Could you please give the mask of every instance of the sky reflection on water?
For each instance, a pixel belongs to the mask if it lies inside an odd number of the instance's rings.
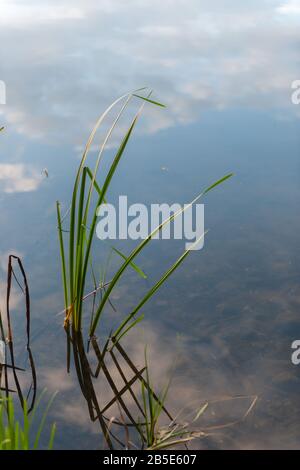
[[[298,448],[300,433],[300,370],[290,363],[291,341],[300,338],[299,238],[300,218],[299,108],[290,103],[290,87],[292,80],[299,78],[299,1],[254,1],[249,7],[238,1],[224,2],[188,1],[166,2],[128,1],[125,9],[120,1],[83,2],[71,2],[29,2],[24,11],[24,2],[1,2],[0,26],[1,69],[0,78],[7,82],[7,105],[0,108],[1,123],[7,127],[1,138],[0,167],[1,278],[0,293],[4,291],[6,256],[13,251],[23,256],[31,287],[34,343],[41,382],[49,391],[60,390],[53,416],[59,421],[57,444],[62,447],[98,447],[102,445],[98,430],[90,424],[74,378],[65,376],[65,350],[62,318],[55,315],[62,307],[54,201],[61,199],[67,207],[81,148],[96,117],[111,100],[132,88],[148,84],[155,89],[155,95],[168,105],[167,110],[154,110],[149,105],[121,164],[109,198],[114,201],[119,193],[128,195],[130,202],[188,202],[205,186],[229,171],[235,172],[235,178],[208,196],[206,203],[206,227],[210,228],[203,251],[194,253],[146,308],[145,339],[131,341],[132,354],[139,360],[144,342],[148,342],[157,381],[169,374],[176,353],[179,358],[169,405],[175,412],[187,404],[236,395],[259,395],[259,401],[247,420],[197,444],[201,447]],[[154,242],[138,260],[150,277],[145,283],[130,272],[113,299],[122,313],[137,302],[137,286],[141,295],[183,248],[179,242]],[[221,421],[243,413],[236,403],[232,403],[207,418]],[[107,311],[105,327],[109,330],[120,314]],[[20,302],[16,295],[15,306]]]

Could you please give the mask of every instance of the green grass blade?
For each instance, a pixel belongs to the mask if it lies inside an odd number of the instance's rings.
[[[70,223],[69,246],[69,260],[70,292],[71,302],[74,303],[74,274],[74,267],[75,259],[74,261],[75,240],[76,220],[76,216],[77,196],[80,179],[82,171],[90,149],[96,134],[99,128],[106,117],[113,108],[120,102],[124,99],[133,93],[126,93],[114,101],[104,112],[99,118],[96,123],[89,137],[77,172],[73,189],[71,206],[70,213]]]
[[[144,356],[145,360],[146,372],[146,382],[148,386],[147,388],[148,400],[149,415],[149,419],[150,433],[149,431],[150,436],[150,440],[151,444],[153,443],[154,431],[155,423],[154,423],[153,402],[153,396],[150,378],[148,361],[147,360],[147,349],[145,346]]]
[[[197,196],[196,196],[192,202],[186,205],[173,214],[164,221],[147,236],[132,252],[127,259],[119,269],[113,278],[96,312],[90,333],[91,337],[94,334],[99,320],[104,307],[113,289],[129,264],[141,251],[154,236],[157,233],[162,230],[164,226],[172,221],[181,214],[188,209],[197,201],[203,196],[226,180],[230,178],[234,174],[230,173],[219,180],[207,188]]]
[[[235,173],[230,173],[226,175],[225,176],[214,183],[206,189],[205,190],[203,194],[206,194],[216,187],[224,182],[228,179],[235,175],[233,174]]]
[[[94,188],[96,181],[97,174],[103,154],[109,139],[113,131],[122,115],[124,111],[128,105],[133,95],[129,94],[126,100],[109,130],[106,135],[102,144],[96,160],[95,168],[93,173],[91,172],[92,177],[87,200],[85,211],[85,217],[84,219],[86,223],[89,212],[92,195],[92,192]],[[102,200],[105,202],[105,199]],[[100,197],[100,192],[99,195]]]
[[[54,394],[50,400],[46,408],[39,425],[37,433],[35,439],[33,447],[34,451],[35,450],[39,447],[38,446],[41,434],[44,428],[47,416],[49,412],[51,406],[57,394]]]
[[[96,209],[94,213],[93,219],[91,225],[85,255],[83,268],[82,281],[79,292],[78,292],[81,299],[82,299],[84,290],[87,270],[89,258],[97,220],[97,208],[100,207],[104,200],[105,196],[118,165],[137,121],[142,109],[142,106],[139,111],[136,115],[119,148],[112,163],[105,180],[102,188],[102,192],[99,197]]]
[[[28,408],[26,400],[24,400],[23,417],[23,425],[24,437],[23,448],[29,449],[29,444],[30,446],[29,439],[29,433],[30,429],[28,415]]]
[[[141,388],[143,405],[145,418],[145,424],[146,430],[147,442],[149,445],[150,439],[149,419],[148,417],[148,409],[146,397],[146,389],[144,381],[141,384]]]
[[[119,342],[123,336],[125,336],[129,331],[130,330],[144,319],[144,314],[142,314],[124,330],[120,336],[118,336],[114,335],[115,340]]]
[[[87,174],[92,182],[94,187],[100,197],[102,193],[102,190],[95,179],[94,180],[94,176],[90,168],[88,167],[86,167]],[[106,205],[107,202],[105,198],[104,197],[103,201]]]
[[[147,275],[142,271],[142,269],[133,262],[132,261],[128,263],[139,275],[141,277],[144,279],[147,279]],[[126,261],[127,261],[127,257],[120,251],[117,249],[113,247],[112,246],[112,250],[115,252]]]
[[[161,107],[165,108],[167,107],[163,104],[159,102],[151,100],[148,98],[141,96],[137,94],[133,93],[133,96],[138,98],[155,105]]]
[[[57,208],[57,215],[58,229],[59,241],[60,251],[61,265],[63,284],[64,292],[65,308],[67,309],[69,305],[68,294],[67,279],[66,266],[65,253],[62,228],[60,205],[60,204],[58,200],[56,204]]]
[[[56,431],[56,426],[55,422],[52,426],[51,431],[48,447],[48,450],[52,450],[53,448],[54,442]]]
[[[136,314],[142,307],[155,293],[165,282],[171,275],[179,266],[189,254],[192,250],[194,246],[200,242],[203,238],[207,232],[201,235],[192,246],[181,255],[176,261],[164,274],[159,280],[147,293],[140,302],[135,308],[127,317],[120,326],[115,332],[113,336],[118,337],[121,332],[127,324]]]
[[[75,283],[75,293],[77,293],[80,285],[81,285],[82,273],[82,261],[84,254],[84,247],[86,228],[85,224],[83,224],[83,217],[84,203],[86,182],[87,168],[83,166],[83,170],[81,179],[79,199],[78,207],[77,224],[76,252],[75,271],[74,281]],[[72,313],[74,321],[75,327],[78,329],[80,326],[80,314],[81,310],[82,300],[78,295],[75,300],[74,298],[72,303],[76,302],[76,308],[74,308]]]

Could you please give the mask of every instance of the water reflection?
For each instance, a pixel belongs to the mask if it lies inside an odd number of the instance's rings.
[[[128,195],[130,202],[187,202],[209,182],[232,170],[237,175],[227,187],[210,196],[206,203],[206,227],[210,229],[203,252],[189,258],[186,264],[163,289],[161,296],[145,307],[146,323],[122,345],[138,369],[143,368],[144,345],[149,344],[149,359],[154,383],[161,389],[165,378],[174,375],[167,405],[173,417],[181,410],[186,418],[207,401],[219,401],[202,416],[200,429],[226,422],[240,421],[235,426],[217,431],[192,444],[201,448],[300,448],[299,369],[290,363],[290,343],[300,337],[299,239],[300,167],[299,108],[290,102],[291,81],[298,78],[299,8],[294,1],[225,2],[186,1],[144,2],[114,0],[97,2],[76,0],[71,7],[66,2],[48,1],[42,6],[36,2],[2,2],[0,19],[1,79],[7,83],[7,105],[0,110],[5,131],[1,133],[0,172],[0,220],[1,310],[5,311],[7,253],[18,253],[24,261],[31,287],[32,313],[32,337],[41,389],[46,386],[50,392],[60,390],[51,417],[58,421],[57,446],[63,448],[99,448],[105,445],[98,426],[90,421],[85,398],[78,388],[78,377],[72,368],[67,375],[65,364],[65,337],[62,318],[55,315],[64,308],[61,293],[55,214],[55,200],[68,200],[82,144],[98,114],[112,99],[133,88],[149,84],[169,107],[163,112],[149,107],[122,164],[110,196],[112,202],[121,192]],[[154,243],[138,261],[148,275],[149,285],[129,274],[112,299],[118,310],[106,313],[99,340],[102,347],[111,329],[135,303],[137,289],[141,295],[183,248],[178,243]],[[15,287],[10,301],[17,314],[13,318],[15,338],[23,338],[24,328],[18,321],[24,297]],[[105,380],[95,382],[95,393],[107,404],[113,398]],[[242,400],[226,400],[230,397],[258,395],[258,401],[245,420],[241,420],[249,406]],[[122,378],[112,373],[118,388],[122,388]],[[18,363],[22,368],[28,365],[18,353]],[[21,352],[25,347],[22,342],[14,346]],[[97,244],[97,260],[102,257]]]
[[[25,192],[32,191],[36,190],[41,182],[40,174],[39,176],[34,169],[27,168],[21,164],[0,164],[0,179],[2,182],[2,190],[6,193]]]
[[[8,400],[12,392],[16,394],[23,409],[27,406],[28,413],[32,412],[35,406],[37,387],[37,379],[34,359],[31,349],[31,336],[30,332],[31,324],[30,295],[28,283],[25,271],[21,259],[15,255],[9,255],[8,260],[5,310],[7,315],[4,315],[0,309],[0,335],[1,345],[0,368],[0,389],[5,395]],[[18,376],[26,371],[18,366],[15,348],[14,331],[11,317],[12,311],[11,294],[14,281],[20,289],[24,298],[24,311],[23,313],[25,326],[23,335],[24,339],[23,355],[27,357],[30,381],[26,393],[22,385],[23,381]],[[20,339],[15,343],[20,344]],[[10,412],[8,408],[8,416]],[[13,382],[13,389],[11,384]]]
[[[3,109],[4,120],[18,133],[32,139],[43,139],[49,142],[67,142],[74,146],[82,145],[99,111],[107,106],[115,96],[140,86],[152,86],[169,106],[169,113],[158,113],[150,108],[148,116],[142,125],[143,133],[149,133],[198,120],[204,110],[234,107],[272,109],[280,119],[299,114],[297,106],[291,106],[289,92],[292,81],[298,77],[299,8],[292,1],[274,0],[262,0],[246,4],[233,0],[224,5],[223,1],[191,0],[145,1],[141,4],[135,0],[124,2],[117,0],[100,2],[77,0],[71,6],[65,1],[52,0],[41,5],[39,1],[13,2],[7,0],[1,2],[1,79],[7,83],[7,105]],[[122,27],[118,22],[123,17]]]
[[[134,364],[144,372],[144,336],[138,342],[134,333],[125,343],[126,351],[120,344],[111,357],[109,350],[107,353],[105,370],[99,375],[101,368],[97,355],[84,353],[77,357],[77,364],[82,366],[73,368],[65,381],[66,368],[56,370],[44,368],[42,375],[42,384],[47,386],[52,393],[58,389],[63,396],[55,413],[56,418],[75,427],[81,433],[89,432],[89,439],[86,444],[87,448],[92,445],[94,435],[98,440],[98,447],[112,445],[111,440],[102,438],[103,432],[111,432],[114,445],[134,447],[141,446],[135,423],[143,423],[143,414],[140,387],[137,383],[137,369]],[[188,447],[193,448],[201,448],[207,446],[220,445],[223,438],[235,440],[230,430],[236,428],[240,433],[240,426],[245,424],[253,412],[257,399],[254,395],[228,395],[218,392],[213,397],[205,392],[205,388],[199,388],[198,376],[183,376],[187,366],[193,370],[194,363],[189,360],[185,346],[181,340],[176,346],[176,350],[170,349],[171,343],[164,345],[158,334],[148,324],[145,331],[150,346],[149,357],[152,382],[158,390],[164,389],[167,382],[172,378],[166,403],[167,409],[164,417],[160,421],[161,429],[172,430],[172,426],[185,426],[184,431],[189,432]],[[102,414],[101,433],[95,422],[100,417],[94,413],[101,408]],[[215,376],[221,388],[221,377],[218,372]],[[64,443],[60,441],[59,446],[64,447]],[[81,350],[84,346],[80,338]],[[77,345],[74,351],[78,354]]]
[[[143,347],[149,344],[149,360],[158,390],[163,385],[160,379],[171,376],[174,358],[179,357],[167,405],[173,416],[191,402],[187,415],[207,401],[240,395],[260,397],[255,407],[245,421],[231,428],[217,432],[194,444],[199,447],[254,448],[299,447],[299,371],[290,361],[290,344],[300,335],[299,308],[299,255],[298,244],[299,222],[299,143],[296,124],[282,123],[279,127],[270,116],[227,113],[226,125],[221,114],[209,115],[196,126],[177,130],[178,149],[169,143],[175,136],[166,133],[144,140],[137,139],[126,156],[126,164],[117,176],[116,196],[120,187],[130,194],[133,202],[138,200],[142,185],[146,202],[152,202],[153,186],[157,191],[157,201],[187,201],[203,185],[216,176],[216,167],[221,174],[229,168],[235,170],[237,175],[230,185],[210,197],[206,207],[206,225],[211,229],[203,251],[187,260],[186,264],[144,311],[148,323],[123,346],[139,367],[143,367]],[[63,309],[56,235],[55,198],[67,199],[71,189],[72,176],[69,169],[74,167],[74,156],[66,151],[63,160],[53,162],[53,153],[48,149],[42,154],[39,147],[32,146],[32,155],[43,160],[39,166],[49,168],[49,177],[35,193],[2,195],[2,263],[13,246],[23,256],[31,287],[33,327],[32,335],[41,389],[45,386],[51,391],[60,391],[50,418],[58,421],[57,445],[62,448],[97,448],[105,446],[97,426],[89,421],[85,400],[77,389],[78,385],[76,375],[67,376],[65,369],[65,340],[62,317],[55,315]],[[125,282],[121,284],[113,300],[119,312],[107,312],[100,339],[102,344],[113,325],[119,324],[122,313],[130,309],[136,301],[137,284],[142,297],[148,286],[129,272]],[[149,282],[155,280],[183,246],[158,242],[151,246],[138,263],[148,274]],[[215,420],[219,424],[241,418],[248,407],[245,403],[227,402],[227,413],[219,409]],[[212,139],[216,130],[224,136],[222,142]],[[23,334],[22,328],[16,323],[15,336]],[[199,147],[209,158],[198,159]],[[162,163],[169,168],[168,173],[159,171]],[[135,179],[126,169],[136,167]],[[22,299],[16,289],[15,306]],[[145,191],[144,181],[149,182],[149,192]],[[2,275],[2,284],[5,291],[5,279]],[[257,138],[253,143],[253,128]],[[107,403],[111,397],[107,391]]]

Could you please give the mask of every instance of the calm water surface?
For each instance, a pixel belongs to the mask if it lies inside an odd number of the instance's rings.
[[[179,68],[184,85],[205,90],[205,84],[220,80],[222,69],[214,73],[205,63],[221,64],[217,44],[222,45],[224,55],[251,62],[246,44],[234,47],[227,42],[236,34],[242,40],[253,31],[245,20],[252,10],[242,12],[234,5],[245,21],[238,31],[220,30],[218,39],[207,29],[202,34],[212,41],[207,45],[211,55],[200,47],[197,27],[189,35],[196,40],[183,68],[162,66],[161,73],[151,74],[151,61],[143,63],[139,75],[131,57],[127,69],[119,72],[122,77],[109,85],[109,76],[118,76],[117,52],[109,61],[106,50],[88,49],[88,19],[68,19],[63,27],[59,19],[30,25],[23,23],[17,33],[23,53],[32,56],[33,72],[19,56],[9,57],[3,50],[3,75],[8,87],[8,103],[1,110],[6,131],[1,135],[0,152],[1,294],[5,293],[5,272],[7,255],[13,252],[22,255],[30,284],[32,303],[32,345],[36,360],[40,390],[47,386],[48,393],[59,392],[49,418],[58,424],[56,448],[101,448],[104,444],[97,425],[91,423],[74,374],[66,375],[63,317],[58,315],[63,306],[56,224],[55,202],[58,198],[67,210],[80,151],[93,122],[109,101],[128,89],[150,81],[156,89],[157,96],[169,104],[166,110],[148,110],[127,149],[108,198],[114,202],[119,194],[126,194],[130,202],[188,202],[206,186],[232,170],[235,177],[208,195],[205,201],[205,226],[210,229],[203,250],[193,253],[144,309],[145,321],[128,337],[126,347],[137,364],[143,366],[143,347],[147,344],[154,377],[159,386],[172,374],[173,378],[168,404],[173,415],[182,410],[183,418],[207,400],[214,401],[197,428],[239,421],[235,426],[219,430],[193,445],[200,448],[300,448],[300,368],[291,364],[291,342],[300,338],[300,253],[299,249],[300,161],[299,119],[293,106],[289,104],[289,77],[296,78],[294,61],[286,65],[283,83],[265,93],[253,79],[256,75],[252,68],[243,90],[238,86],[243,77],[227,74],[224,79],[229,96],[218,104],[210,97],[199,102],[196,94],[187,98],[181,88],[166,92],[168,83],[174,83]],[[107,309],[99,336],[101,340],[181,253],[184,242],[153,241],[137,261],[149,276],[145,282],[130,271],[112,296],[117,312]],[[254,18],[256,35],[278,38],[277,47],[293,53],[293,42],[299,37],[294,20],[278,20],[274,15],[264,29]],[[22,366],[22,299],[16,291],[14,322]],[[272,46],[265,42],[266,63],[257,66],[262,81],[271,63],[274,76],[278,78],[281,62],[270,54]],[[165,38],[160,58],[172,61],[177,54]],[[106,40],[119,45],[123,34],[114,23],[114,33],[107,33]],[[252,400],[232,397],[258,395],[258,401],[248,417],[241,420]],[[9,37],[14,29],[6,9],[7,14],[0,38]],[[96,259],[103,261],[103,244],[96,239],[94,247]],[[185,19],[171,16],[172,25],[180,31]],[[97,62],[99,58],[110,64],[102,76]],[[104,384],[99,384],[99,393],[105,402],[109,394]],[[189,2],[187,15],[197,12],[196,2]],[[90,19],[91,35],[96,37],[96,19]],[[94,10],[99,22],[110,12]],[[82,73],[76,51],[84,62],[89,68]],[[128,253],[133,242],[116,245]],[[83,46],[76,43],[76,32],[82,34]],[[125,44],[134,51],[132,40],[126,35]],[[149,51],[154,54],[154,44],[145,39]],[[105,166],[112,155],[112,147],[105,156]],[[290,49],[285,42],[288,28],[290,32]],[[119,49],[122,65],[127,53]],[[189,119],[183,103],[191,106]],[[24,70],[23,79],[12,73]],[[39,46],[34,41],[35,35],[42,40]],[[147,9],[136,18],[135,27]],[[14,43],[9,46],[12,53],[17,49]],[[204,82],[197,80],[202,70]],[[253,44],[254,51],[259,52],[258,44]],[[211,14],[210,7],[205,4],[204,9]]]

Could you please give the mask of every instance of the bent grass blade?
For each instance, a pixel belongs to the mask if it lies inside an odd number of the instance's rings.
[[[131,320],[143,306],[156,292],[162,285],[171,275],[179,266],[190,253],[193,249],[193,247],[197,245],[204,237],[206,235],[207,231],[206,231],[197,239],[189,249],[184,251],[184,252],[177,260],[165,273],[159,280],[148,292],[143,298],[137,306],[126,318],[115,332],[113,336],[118,340],[120,334],[129,321]],[[126,333],[124,332],[122,336]]]
[[[188,209],[202,197],[214,188],[224,182],[228,179],[234,175],[231,173],[226,175],[214,183],[203,191],[197,196],[193,200],[193,201],[183,207],[169,217],[164,221],[147,236],[131,253],[116,273],[111,282],[103,298],[97,311],[96,310],[94,321],[91,328],[90,333],[91,337],[94,334],[102,312],[105,305],[111,293],[114,288],[127,267],[143,249],[156,234],[161,231],[163,227],[173,221],[177,217],[181,214]]]

